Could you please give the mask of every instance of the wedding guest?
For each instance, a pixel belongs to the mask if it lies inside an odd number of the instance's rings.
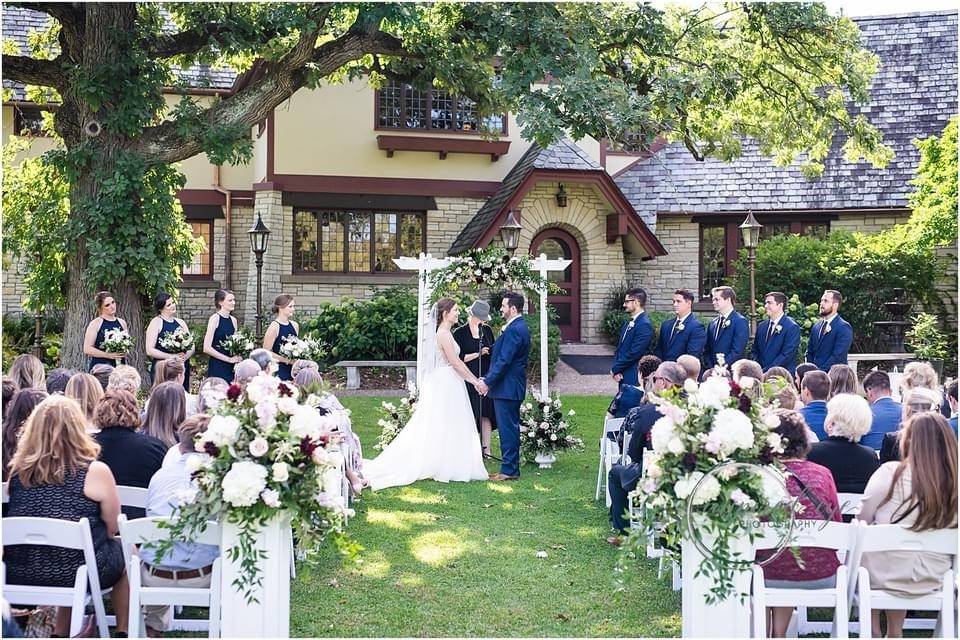
[[[841,317],[838,312],[842,299],[840,292],[833,290],[825,290],[820,301],[819,312],[821,319],[812,327],[806,354],[806,361],[814,364],[822,371],[827,371],[835,364],[846,364],[848,353],[853,340],[853,330],[850,324]]]
[[[272,353],[266,349],[258,348],[250,352],[249,359],[255,361],[263,372],[265,372],[271,375],[276,372],[276,363],[274,362]]]
[[[759,382],[763,377],[763,372],[758,362],[742,359],[733,364],[731,371],[733,381],[737,382],[744,377],[749,377]]]
[[[296,386],[301,388],[318,386],[322,384],[322,379],[317,368],[304,367],[299,370],[295,376],[293,381]]]
[[[639,386],[643,387],[644,395],[644,402],[649,397],[649,393],[653,385],[652,377],[662,362],[660,358],[653,354],[649,354],[642,357],[639,362],[638,369]]]
[[[121,390],[129,392],[135,396],[141,386],[142,382],[140,374],[134,367],[127,365],[118,365],[109,375],[107,390]]]
[[[186,419],[186,395],[181,384],[175,381],[169,381],[158,384],[152,391],[146,414],[142,427],[143,433],[160,441],[168,448],[177,443],[176,436],[179,425]]]
[[[637,287],[628,289],[625,293],[623,307],[630,317],[621,327],[613,362],[610,369],[612,378],[621,385],[639,386],[638,364],[641,357],[647,352],[653,337],[653,327],[645,310],[647,295],[644,289]]]
[[[9,493],[9,517],[41,517],[75,521],[86,518],[89,522],[101,589],[111,587],[117,634],[126,635],[129,593],[121,545],[118,538],[117,517],[120,512],[120,500],[111,470],[96,458],[101,449],[86,432],[85,421],[76,401],[55,394],[40,404],[25,425],[19,447],[11,463]],[[13,545],[3,549],[7,583],[43,586],[73,587],[78,567],[84,562],[81,554],[74,550],[32,545]],[[71,608],[59,607],[54,632],[58,637],[68,637]]]
[[[773,366],[766,370],[763,376],[763,382],[768,382],[775,379],[780,379],[784,381],[796,390],[794,376],[785,368],[778,366]]]
[[[955,379],[946,385],[945,390],[950,410],[950,416],[948,422],[956,435],[958,431],[958,382]]]
[[[797,410],[797,406],[799,403],[797,393],[793,386],[785,385],[781,389],[775,393],[775,397],[779,402],[779,407],[783,409],[792,410]],[[816,436],[814,435],[814,441],[816,441]]]
[[[726,285],[711,289],[711,298],[712,306],[719,315],[710,322],[706,332],[706,342],[703,359],[705,369],[712,368],[722,360],[726,365],[730,366],[745,357],[749,334],[749,323],[745,317],[735,310],[736,295],[734,290]]]
[[[932,390],[938,390],[938,377],[935,369],[927,362],[914,361],[907,364],[904,369],[900,384],[901,397],[904,397],[907,391],[916,388],[924,388]]]
[[[3,481],[8,479],[8,467],[17,449],[22,428],[34,410],[48,395],[45,390],[38,388],[27,388],[19,391],[14,395],[3,421],[2,462]]]
[[[828,469],[807,459],[810,448],[806,434],[806,426],[801,416],[796,412],[779,409],[776,413],[780,420],[780,425],[772,431],[782,436],[784,451],[778,456],[788,472],[786,479],[787,488],[791,496],[797,497],[803,508],[795,517],[800,520],[841,521],[837,491],[832,475]],[[766,586],[773,588],[812,589],[832,587],[836,585],[836,571],[839,565],[836,552],[828,549],[804,548],[799,551],[800,560],[796,558],[790,549],[782,549],[762,567]],[[793,612],[793,607],[770,607],[772,620],[768,617],[768,628],[772,630],[771,637],[785,637],[788,625]],[[760,552],[757,559],[764,559],[770,556],[770,552]]]
[[[238,356],[231,356],[219,350],[221,341],[236,333],[238,326],[237,318],[231,315],[236,305],[235,295],[231,290],[219,289],[215,293],[214,300],[216,311],[208,320],[203,346],[203,352],[209,356],[209,361],[207,375],[211,377],[218,377],[228,381],[234,378],[234,365],[242,359]]]
[[[490,354],[495,338],[492,330],[487,324],[490,320],[490,308],[488,303],[477,299],[467,310],[468,314],[467,323],[456,329],[452,334],[460,349],[460,357],[474,376],[480,377],[490,369]],[[489,456],[491,435],[496,423],[493,400],[479,394],[474,386],[465,382],[473,413],[480,434],[482,451],[485,456]]]
[[[318,363],[310,360],[304,360],[300,359],[295,361],[291,369],[291,373],[295,380],[300,371],[306,369],[312,369],[316,371],[318,376],[320,376]]]
[[[221,378],[209,377],[201,381],[198,394],[197,409],[197,414],[208,414],[225,398],[229,383]]]
[[[826,436],[823,426],[827,411],[826,402],[829,398],[830,381],[826,373],[818,370],[807,373],[803,378],[800,398],[804,405],[800,412],[803,416],[807,424],[819,440],[824,440]]]
[[[249,358],[241,361],[234,367],[234,377],[233,382],[239,385],[243,388],[254,378],[262,372],[260,365],[255,361]]]
[[[90,374],[94,376],[99,381],[104,392],[107,390],[109,383],[109,378],[114,370],[114,366],[107,364],[98,364],[90,369]]]
[[[862,439],[861,443],[879,452],[885,434],[896,431],[899,427],[902,416],[902,408],[901,404],[893,400],[889,375],[882,371],[871,371],[863,378],[863,387],[872,412],[872,422],[870,430]]]
[[[768,319],[758,324],[752,348],[752,358],[760,364],[764,371],[774,367],[781,367],[791,371],[796,367],[797,355],[801,338],[801,330],[799,325],[785,313],[787,298],[782,292],[774,291],[764,295],[764,309]]]
[[[51,395],[55,393],[63,394],[70,379],[77,372],[67,368],[59,367],[50,371],[46,377],[46,387],[47,393]]]
[[[12,377],[5,375],[2,378],[2,404],[0,404],[0,412],[1,410],[0,419],[6,416],[8,406],[14,395],[18,390],[17,384]]]
[[[178,357],[174,357],[159,361],[156,365],[154,372],[154,382],[153,389],[165,382],[172,381],[177,383],[185,388],[186,365]],[[197,413],[197,396],[186,391],[185,394],[185,410],[188,417]],[[149,406],[149,398],[144,408],[144,415]]]
[[[292,368],[294,361],[281,355],[280,349],[286,339],[299,336],[299,324],[292,319],[295,312],[294,296],[282,294],[275,298],[272,309],[275,318],[268,327],[263,337],[262,346],[269,351],[278,365],[277,377],[282,380],[293,381]]]
[[[192,450],[193,444],[192,440],[196,435],[205,431],[212,416],[205,414],[196,414],[185,419],[180,425],[177,433],[180,440],[168,449],[163,459],[161,467],[166,468],[173,464],[177,463],[183,456],[183,450],[181,444],[185,430],[192,434],[189,446]]]
[[[189,331],[187,324],[184,320],[176,317],[177,307],[175,300],[169,293],[161,292],[154,298],[154,308],[158,314],[148,324],[146,331],[145,349],[146,353],[151,359],[151,376],[156,379],[156,367],[159,362],[176,357],[184,363],[184,378],[182,383],[185,390],[189,392],[190,366],[189,361],[196,351],[195,347],[191,347],[185,351],[173,352],[162,346],[161,341],[165,336],[173,334],[178,330]]]
[[[98,364],[107,364],[111,365],[124,364],[125,353],[110,353],[102,350],[106,332],[118,329],[128,331],[126,320],[117,317],[117,304],[111,293],[106,291],[99,291],[93,300],[99,315],[88,323],[85,333],[83,347],[83,352],[90,357],[89,368],[91,369]]]
[[[901,425],[897,431],[885,433],[883,437],[879,454],[881,463],[899,460],[900,447],[899,443],[902,427],[913,415],[928,411],[939,412],[939,404],[941,400],[941,396],[939,392],[923,387],[916,387],[904,392],[901,416]]]
[[[836,364],[832,366],[828,372],[828,377],[830,381],[830,398],[841,393],[858,394],[859,390],[856,375],[852,368],[845,364]]]
[[[701,368],[701,364],[700,360],[688,354],[684,354],[677,359],[677,363],[683,367],[687,375],[687,379],[697,382],[700,378]]]
[[[869,524],[898,524],[917,532],[942,529],[957,529],[957,438],[944,418],[935,412],[923,412],[913,416],[905,423],[900,444],[900,461],[888,462],[880,466],[867,484],[857,518]],[[943,574],[952,568],[951,556],[927,552],[885,551],[864,554],[862,564],[869,572],[871,588],[883,590],[897,596],[910,598],[926,595],[941,590]],[[901,637],[906,610],[886,610],[887,637]],[[880,611],[873,610],[873,629],[880,633]]]
[[[664,361],[676,361],[679,356],[686,353],[698,358],[702,356],[706,341],[706,329],[691,311],[694,300],[694,294],[686,289],[679,289],[674,292],[673,299],[674,318],[664,321],[660,327],[656,355]]]
[[[9,371],[9,375],[14,381],[19,389],[35,388],[42,389],[46,389],[46,377],[44,368],[42,362],[35,356],[31,354],[20,354],[14,360]]]
[[[802,390],[802,379],[809,372],[818,370],[815,364],[808,363],[800,363],[794,371],[796,388],[799,394]]]
[[[104,392],[98,380],[89,373],[79,373],[70,378],[65,393],[66,397],[74,399],[78,404],[85,419],[87,431],[92,434],[98,431],[95,419],[95,410],[103,396]]]
[[[858,395],[842,393],[834,396],[827,404],[827,412],[824,427],[828,437],[812,446],[807,459],[823,466],[830,470],[838,492],[847,493],[863,493],[866,483],[880,465],[876,452],[871,448],[858,443],[865,434],[869,432],[872,420],[872,415],[868,402]]]

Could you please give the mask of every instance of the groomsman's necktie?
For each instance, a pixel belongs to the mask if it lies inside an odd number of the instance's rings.
[[[768,327],[768,332],[766,338],[766,342],[770,343],[769,342],[774,332],[776,325],[777,327],[777,322],[771,321]]]
[[[675,318],[675,321],[672,327],[671,332],[669,337],[669,341],[672,341],[673,338],[676,333],[678,324],[680,323],[679,318]]]
[[[823,321],[820,328],[819,334],[818,341],[822,340],[825,333],[826,328],[829,324],[827,321]]]
[[[719,314],[717,321],[717,328],[715,334],[715,340],[717,340],[722,329],[724,320],[724,316]]]

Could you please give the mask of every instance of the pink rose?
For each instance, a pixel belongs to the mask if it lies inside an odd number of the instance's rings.
[[[248,448],[251,455],[255,457],[259,457],[265,455],[269,449],[268,441],[262,437],[258,437],[251,441]]]

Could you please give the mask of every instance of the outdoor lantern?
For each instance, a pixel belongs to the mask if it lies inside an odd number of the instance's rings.
[[[567,196],[566,192],[562,183],[560,182],[558,192],[555,194],[556,196],[557,207],[567,207]]]
[[[256,222],[253,227],[248,230],[252,251],[256,254],[262,255],[266,250],[268,238],[271,232],[265,225],[262,220],[261,216],[258,212]]]
[[[508,210],[508,215],[507,219],[500,229],[501,238],[506,249],[512,254],[515,252],[519,244],[519,238],[522,227],[517,221],[513,210]]]
[[[745,247],[752,249],[758,246],[760,238],[760,233],[762,226],[756,219],[750,210],[747,217],[740,226],[742,236]]]

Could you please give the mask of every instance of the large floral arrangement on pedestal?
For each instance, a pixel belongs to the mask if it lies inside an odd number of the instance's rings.
[[[684,388],[667,390],[652,399],[663,416],[653,425],[650,436],[653,451],[644,456],[643,474],[634,495],[635,505],[640,506],[644,535],[631,537],[630,548],[639,553],[648,535],[656,536],[661,547],[679,563],[682,540],[687,536],[709,541],[710,553],[706,554],[698,571],[713,580],[711,594],[717,601],[733,596],[735,572],[749,570],[752,560],[735,557],[731,551],[734,539],[746,536],[752,540],[757,521],[781,523],[789,520],[790,510],[783,482],[783,467],[775,455],[783,451],[781,435],[771,431],[779,426],[773,385],[764,385],[750,378],[743,378],[744,388],[720,375],[712,375],[699,385],[688,380]]]
[[[521,455],[529,462],[533,461],[538,453],[552,454],[558,451],[573,448],[578,449],[583,447],[583,441],[570,433],[574,424],[576,413],[572,409],[564,413],[562,401],[554,393],[546,399],[528,397],[521,406],[520,415],[520,441]]]
[[[473,249],[459,256],[452,257],[448,266],[433,271],[428,275],[432,289],[431,304],[444,297],[458,297],[465,289],[476,291],[482,289],[493,291],[539,291],[545,289],[550,294],[560,293],[559,285],[541,277],[539,273],[533,269],[531,256],[511,256],[503,247],[488,247],[483,249]]]
[[[225,398],[211,411],[213,415],[206,431],[197,437],[195,446],[200,455],[194,455],[187,461],[196,487],[187,495],[183,495],[176,519],[170,523],[170,537],[156,546],[161,555],[177,540],[190,540],[206,527],[208,521],[225,520],[238,526],[240,532],[238,545],[226,550],[232,560],[241,562],[241,573],[234,586],[249,598],[262,581],[256,562],[271,550],[255,549],[255,535],[260,528],[276,517],[289,517],[301,550],[309,557],[329,533],[341,549],[352,554],[357,548],[342,533],[344,515],[350,515],[340,494],[342,457],[337,448],[338,432],[349,423],[349,414],[331,394],[304,394],[295,386],[262,373],[249,382],[245,389],[235,384],[229,386]]]

